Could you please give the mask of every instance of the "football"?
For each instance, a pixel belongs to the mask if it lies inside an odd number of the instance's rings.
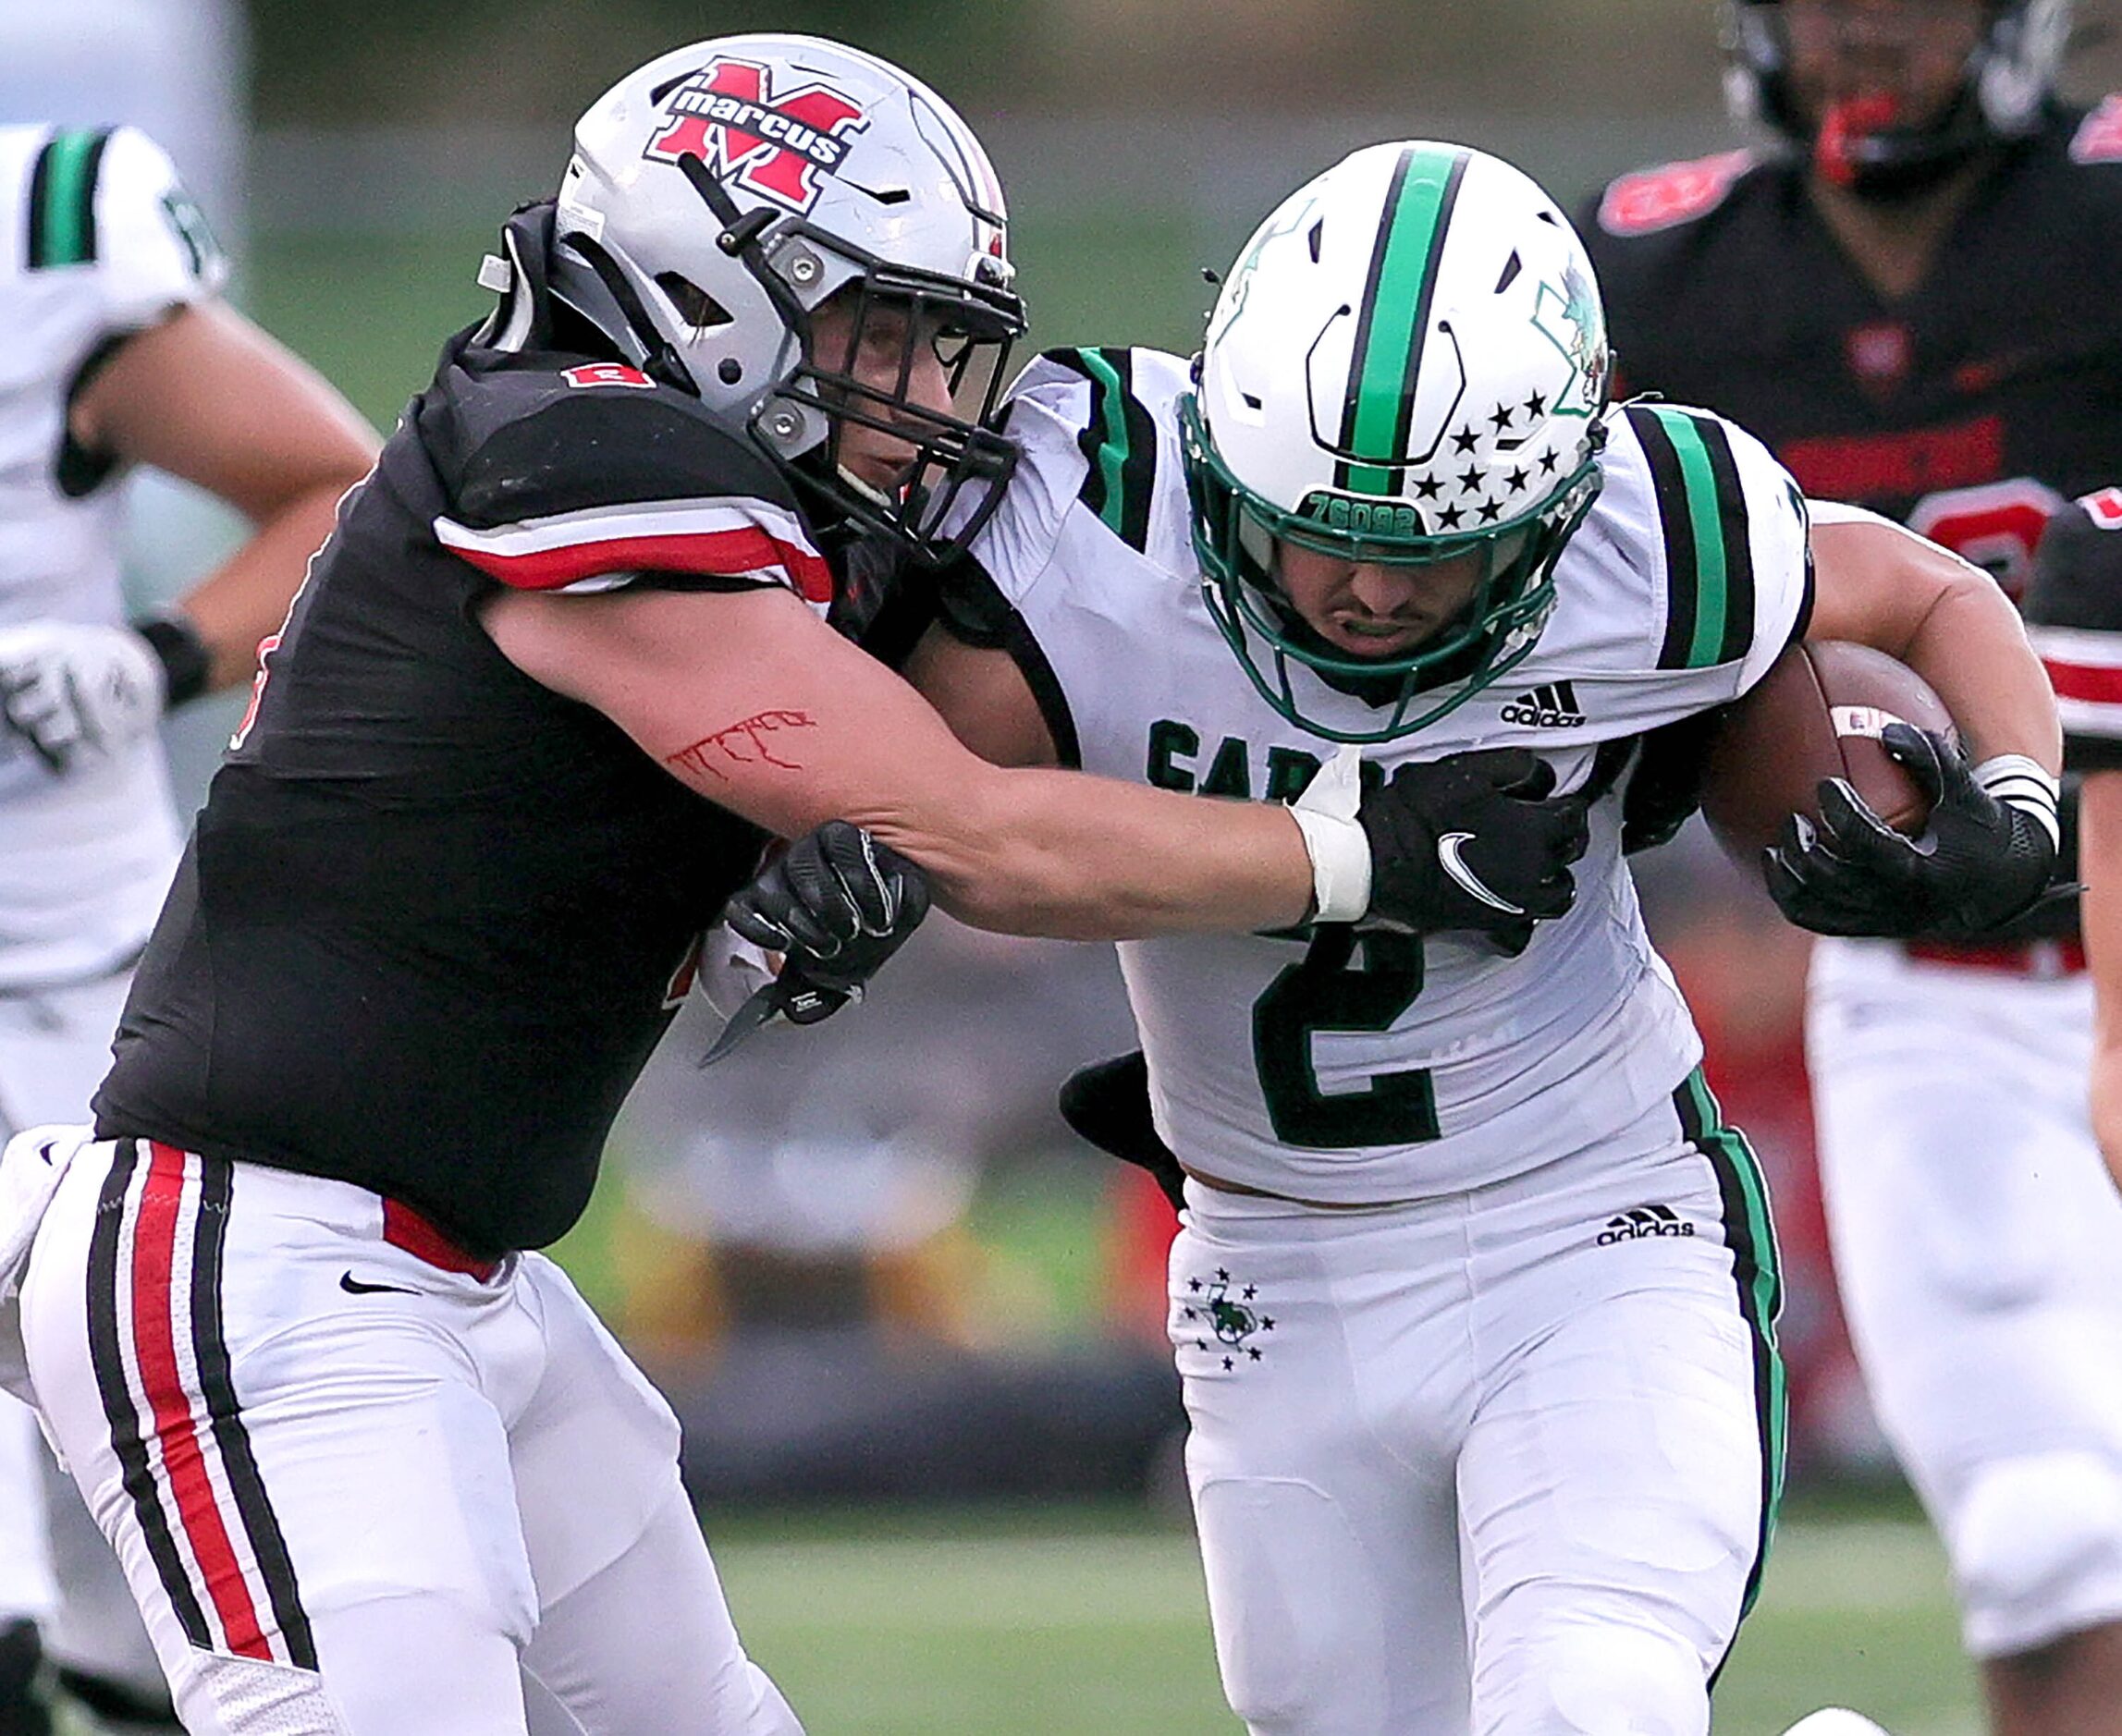
[[[1920,833],[1928,816],[1928,802],[1913,779],[1885,751],[1879,738],[1885,726],[1897,720],[1928,729],[1951,731],[1951,715],[1923,679],[1892,656],[1855,642],[1804,641],[1786,649],[1757,685],[1725,712],[1710,742],[1701,795],[1701,809],[1711,832],[1730,857],[1751,873],[1758,869],[1762,850],[1781,837],[1786,818],[1795,812],[1818,819],[1817,785],[1825,778],[1843,776],[1882,820],[1908,835]]]

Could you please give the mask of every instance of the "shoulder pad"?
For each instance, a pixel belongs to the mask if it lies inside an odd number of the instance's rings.
[[[713,421],[696,400],[618,362],[548,356],[525,359],[524,365],[481,370],[448,362],[419,407],[419,429],[459,517],[471,523],[494,524],[593,506],[730,495],[759,497],[785,509],[794,509],[787,484],[766,456]]]
[[[830,598],[832,579],[786,483],[766,456],[713,422],[697,401],[613,362],[539,356],[521,365],[473,372],[453,359],[418,405],[418,431],[446,491],[449,510],[435,526],[444,545],[505,583],[550,590],[628,570],[785,581],[812,602]]]
[[[2067,153],[2072,162],[2085,165],[2122,161],[2122,92],[2109,94],[2083,118],[2071,140]]]
[[[1600,202],[1596,221],[1606,233],[1622,238],[1650,234],[1689,222],[1711,212],[1723,202],[1735,184],[1755,163],[1754,152],[1744,148],[1627,174],[1612,182]]]
[[[166,154],[148,136],[129,126],[95,128],[57,128],[44,131],[25,162],[25,179],[18,192],[23,266],[31,271],[83,267],[107,330],[123,334],[154,323],[173,309],[217,292],[227,275],[226,263],[197,207],[186,194]]]
[[[1801,609],[1809,565],[1807,508],[1795,483],[1756,439],[1711,412],[1677,406],[1646,403],[1628,406],[1623,413],[1645,464],[1655,497],[1664,594],[1658,668],[1677,671],[1742,664],[1742,684],[1749,684],[1782,648]]]
[[[1075,422],[1075,444],[1086,465],[1078,495],[1085,507],[1137,551],[1145,549],[1158,480],[1161,423],[1168,421],[1170,405],[1191,381],[1187,363],[1177,357],[1147,348],[1081,348],[1046,351],[1028,367],[1011,391]]]
[[[1057,348],[1033,359],[1009,388],[1005,427],[1022,455],[999,507],[975,540],[980,564],[1012,603],[1022,601],[1047,568],[1071,516],[1080,507],[1139,554],[1162,547],[1171,488],[1182,488],[1171,402],[1190,383],[1187,361],[1146,348]]]

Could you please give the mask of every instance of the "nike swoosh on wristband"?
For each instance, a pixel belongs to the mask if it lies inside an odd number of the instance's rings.
[[[1507,914],[1521,916],[1526,914],[1525,909],[1502,898],[1488,887],[1464,861],[1461,854],[1462,847],[1477,836],[1465,832],[1452,832],[1442,836],[1436,846],[1440,864],[1450,878],[1470,896],[1481,903]]]

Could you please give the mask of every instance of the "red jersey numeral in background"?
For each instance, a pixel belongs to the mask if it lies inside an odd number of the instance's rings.
[[[2021,479],[1936,492],[1921,498],[1909,514],[1908,527],[1992,573],[2007,594],[2017,600],[2024,590],[2041,538],[2049,519],[2067,503],[2062,495],[2033,478]]]
[[[2109,94],[2081,123],[2069,146],[2069,155],[2074,162],[2083,164],[2122,160],[2122,93]]]

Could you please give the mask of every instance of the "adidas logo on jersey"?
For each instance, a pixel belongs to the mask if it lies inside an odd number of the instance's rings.
[[[1692,1237],[1696,1234],[1695,1225],[1680,1218],[1668,1205],[1653,1204],[1631,1209],[1610,1219],[1605,1229],[1598,1237],[1596,1245],[1606,1246],[1625,1241],[1669,1237]]]
[[[1582,727],[1588,719],[1579,707],[1572,681],[1565,680],[1535,688],[1502,707],[1501,719],[1505,722],[1543,728]]]

